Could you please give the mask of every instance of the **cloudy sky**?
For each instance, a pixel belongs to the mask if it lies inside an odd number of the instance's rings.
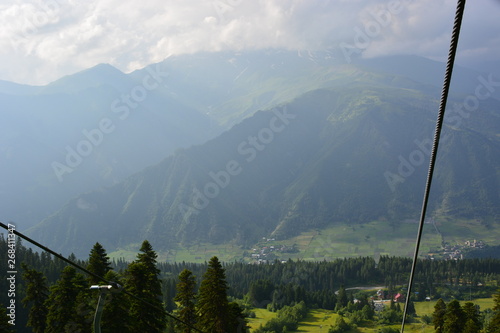
[[[456,0],[146,0],[142,1],[122,0],[1,0],[0,8],[0,79],[27,84],[43,84],[101,63],[109,63],[123,71],[128,72],[162,60],[171,55],[203,51],[236,50],[267,48],[284,48],[293,50],[328,51],[339,57],[355,52],[370,57],[392,54],[415,54],[438,60],[446,59],[456,4]],[[500,59],[500,0],[469,0],[466,7],[457,62],[467,65]]]

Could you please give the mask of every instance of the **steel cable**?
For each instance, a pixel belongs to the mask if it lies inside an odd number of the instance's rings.
[[[47,247],[39,243],[27,236],[15,230],[12,230],[13,233],[29,242],[43,250],[51,254],[69,264],[77,268],[85,273],[94,277],[110,285],[117,287],[119,286],[116,282],[110,281],[92,272],[80,265],[74,262],[59,254]],[[157,310],[162,311],[164,310],[145,300],[123,289],[120,291],[127,295]],[[167,312],[165,312],[167,316],[179,322],[200,333],[204,333],[195,327],[172,315]],[[0,226],[7,230],[11,230],[4,223],[0,222]]]
[[[446,69],[444,79],[440,103],[433,144],[424,195],[421,212],[415,248],[409,281],[402,322],[401,327],[401,333],[404,332],[407,311],[410,300],[411,292],[418,255],[428,202],[432,181],[440,138],[449,90],[454,64],[461,26],[466,0],[458,0],[451,40]]]

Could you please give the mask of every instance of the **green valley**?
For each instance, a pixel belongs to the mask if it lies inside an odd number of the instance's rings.
[[[500,0],[472,1],[445,1],[339,0],[83,1],[11,0],[1,5],[0,137],[0,291],[0,333],[500,333],[500,19]]]
[[[243,261],[250,262],[261,260],[281,260],[296,259],[312,261],[333,260],[339,258],[351,258],[361,256],[370,256],[376,259],[384,255],[409,257],[413,255],[418,223],[415,219],[397,224],[393,224],[386,221],[375,221],[360,225],[340,224],[319,230],[317,229],[301,233],[300,235],[287,239],[274,238],[268,235],[263,237],[260,241],[246,248],[233,242],[219,244],[203,243],[187,246],[181,246],[165,251],[158,251],[159,260],[169,262],[184,262],[203,263],[215,255],[225,262]],[[443,245],[448,244],[457,245],[464,245],[466,241],[480,240],[490,247],[500,245],[500,230],[496,228],[491,228],[476,220],[452,219],[438,219],[432,223],[425,223],[420,252],[420,258],[430,255],[440,259],[444,257]],[[115,259],[122,258],[129,261],[134,257],[137,245],[111,252],[110,256]],[[265,247],[266,256],[260,255]]]
[[[323,332],[327,333],[330,327],[334,325],[339,315],[332,310],[318,309],[311,309],[305,319],[299,322],[299,326],[296,332]],[[412,332],[431,333],[435,332],[433,325],[422,321],[422,316],[431,316],[434,311],[436,300],[425,302],[415,302],[415,306],[418,322],[410,323],[405,326],[405,332]],[[249,320],[250,332],[255,329],[264,324],[269,320],[275,317],[276,313],[265,309],[253,309],[256,316]],[[365,321],[351,332],[380,332],[381,326],[369,321]],[[471,299],[471,302],[480,307],[481,311],[494,308],[494,303],[492,298]],[[395,324],[393,325],[386,325],[382,327],[390,327],[399,330],[401,325]],[[462,305],[466,302],[463,300]]]
[[[194,244],[233,244],[249,250],[263,237],[286,240],[315,231],[333,228],[342,235],[330,256],[339,257],[354,253],[374,255],[385,253],[408,255],[408,243],[399,245],[389,240],[406,239],[384,228],[388,224],[406,234],[410,233],[413,221],[418,218],[422,184],[427,173],[423,163],[432,127],[432,112],[437,103],[431,97],[413,88],[393,87],[390,78],[388,86],[357,80],[370,73],[359,72],[345,80],[351,84],[344,87],[311,91],[281,106],[254,114],[218,137],[201,145],[178,151],[158,164],[150,167],[113,186],[86,193],[71,200],[57,212],[29,231],[37,234],[39,240],[59,250],[78,255],[97,237],[92,229],[99,228],[98,240],[114,252],[146,238],[158,244],[160,253],[185,248],[192,252]],[[472,127],[446,128],[447,138],[439,161],[429,214],[443,220],[478,219],[493,230],[498,228],[498,169],[500,158],[498,140],[490,126],[495,123],[498,116],[493,109],[487,108],[470,122]],[[314,243],[303,255],[311,258],[318,249],[327,255],[325,245]],[[377,246],[380,231],[388,244]],[[429,245],[433,252],[441,240],[433,239]],[[347,234],[352,229],[361,230],[362,237]],[[381,229],[368,222],[381,221]],[[358,243],[348,246],[350,236]],[[318,236],[315,241],[331,242]],[[414,159],[415,152],[419,154],[419,164]],[[120,230],[120,237],[115,237],[115,230]],[[367,230],[363,235],[362,224]],[[479,132],[482,127],[489,129]]]

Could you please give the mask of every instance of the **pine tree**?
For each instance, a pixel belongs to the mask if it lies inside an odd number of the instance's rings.
[[[177,321],[170,317],[168,317],[167,320],[166,328],[165,332],[168,333],[177,333],[177,331],[175,327]]]
[[[145,240],[142,245],[135,261],[129,264],[126,274],[126,278],[125,289],[136,297],[145,300],[152,305],[148,305],[138,299],[134,298],[130,298],[130,315],[134,319],[132,331],[143,332],[162,332],[166,326],[166,311],[162,299],[162,283],[159,277],[160,271],[156,265],[156,261],[157,255],[149,242]]]
[[[349,331],[351,328],[351,327],[345,320],[343,316],[338,316],[335,323],[333,326],[331,326],[328,332],[331,333],[341,333]]]
[[[415,316],[417,315],[414,303],[410,300],[408,303],[408,305],[407,314],[411,316]]]
[[[225,271],[216,256],[213,256],[210,260],[199,289],[197,309],[199,328],[203,331],[209,333],[221,333],[228,332],[227,324],[230,320],[229,315],[229,307],[227,297],[227,284],[225,278]]]
[[[192,326],[196,325],[196,313],[195,304],[196,292],[195,293],[196,282],[195,277],[190,270],[184,269],[179,276],[179,282],[177,285],[177,293],[174,299],[174,301],[178,303],[178,308],[177,314],[179,318],[184,322]],[[186,333],[190,333],[191,329],[189,326],[179,323],[176,326],[181,332]]]
[[[26,264],[22,263],[21,266],[23,268],[24,272],[22,276],[26,283],[26,296],[22,301],[23,307],[30,307],[28,318],[27,327],[31,327],[34,333],[43,333],[45,330],[48,310],[45,302],[48,297],[49,291],[47,286],[46,277],[40,272],[34,269],[30,269]]]
[[[434,325],[435,332],[439,333],[443,333],[444,322],[444,318],[446,311],[446,305],[444,301],[440,298],[434,306],[433,319],[432,321]]]
[[[119,291],[109,293],[106,298],[106,302],[103,310],[101,322],[101,329],[103,333],[126,332],[131,332],[132,319],[129,312],[130,308],[130,302],[126,294]],[[122,280],[118,273],[109,270],[104,277],[106,280],[115,282],[121,285],[122,284]]]
[[[256,307],[260,307],[265,308],[271,300],[273,292],[275,288],[274,284],[267,280],[257,280],[251,282],[249,288],[248,292],[246,296],[249,303]]]
[[[75,315],[74,319],[68,327],[67,330],[69,332],[78,332],[83,333],[88,332],[90,333],[92,329],[92,325],[95,313],[95,302],[93,302],[93,293],[90,289],[90,285],[88,284],[88,280],[81,274],[77,274],[74,280],[74,284],[78,287],[80,291],[77,296],[75,304]]]
[[[465,327],[464,325],[463,333],[479,333],[481,329],[481,323],[479,311],[478,307],[471,302],[466,302],[463,307],[463,309],[465,316]]]
[[[228,330],[228,332],[248,332],[249,327],[247,326],[247,322],[243,313],[244,309],[236,302],[232,302],[228,304],[229,310]]]
[[[363,316],[363,319],[368,320],[372,320],[375,313],[373,308],[369,304],[365,304],[367,305],[364,305],[361,311]]]
[[[465,325],[462,331],[460,332],[465,333],[480,333],[480,326],[477,326],[477,325],[473,320],[469,319],[467,319],[465,323]]]
[[[88,309],[82,308],[79,306],[82,302],[84,297],[81,297],[88,291],[88,286],[85,282],[85,278],[80,274],[71,266],[68,266],[63,269],[60,279],[50,289],[50,294],[47,300],[48,312],[45,333],[78,332],[90,332],[91,322],[88,322],[89,313]]]
[[[14,326],[9,323],[10,317],[8,317],[6,309],[6,308],[7,307],[2,304],[0,307],[0,333],[9,333],[13,332],[13,328]]]
[[[443,333],[458,333],[462,332],[462,330],[465,324],[465,315],[463,310],[460,305],[460,303],[456,300],[452,300],[447,304],[444,319]]]
[[[176,305],[174,301],[174,298],[176,294],[176,287],[178,280],[177,280],[173,278],[169,278],[163,281],[162,289],[164,305],[167,312],[171,313],[176,309]]]
[[[348,301],[348,297],[345,289],[343,285],[342,284],[337,294],[337,305],[339,308],[347,306]]]
[[[493,316],[488,324],[486,331],[488,333],[500,333],[500,290],[498,290],[498,292],[494,297],[494,299]]]
[[[103,277],[107,272],[111,270],[111,264],[110,259],[107,255],[106,250],[102,246],[102,245],[97,242],[96,243],[91,250],[89,255],[89,259],[87,269],[91,272],[99,276]],[[97,278],[93,276],[89,276],[89,280],[90,284],[99,284],[103,282]]]

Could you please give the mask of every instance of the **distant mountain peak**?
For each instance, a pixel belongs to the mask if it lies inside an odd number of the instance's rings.
[[[83,74],[88,74],[103,77],[106,75],[123,75],[124,73],[115,67],[108,63],[101,63],[92,67],[79,72],[74,75]]]
[[[90,88],[94,88],[103,85],[109,85],[118,88],[123,86],[124,81],[127,81],[127,75],[120,71],[120,70],[109,64],[103,63],[81,71],[74,74],[65,76],[49,84],[42,89],[42,93],[72,93]]]

